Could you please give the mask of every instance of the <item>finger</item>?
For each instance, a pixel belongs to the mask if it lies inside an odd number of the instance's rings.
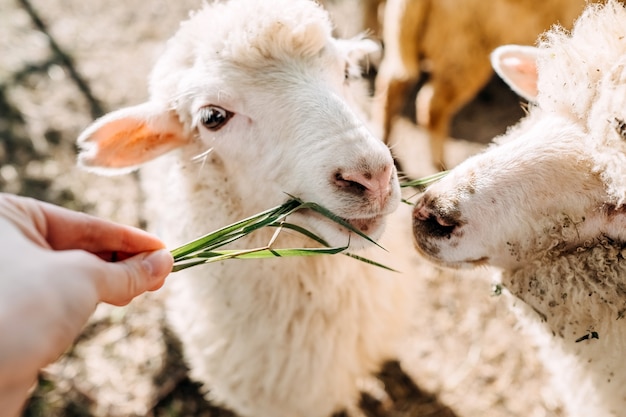
[[[5,217],[21,230],[24,235],[40,246],[57,250],[76,249],[82,249],[92,253],[121,252],[132,254],[159,249],[165,247],[162,241],[150,234],[139,229],[128,226],[121,225],[30,198],[16,196],[0,192],[0,216]]]
[[[103,260],[110,262],[117,262],[125,260],[132,257],[136,255],[136,253],[130,253],[119,251],[105,251],[101,252],[94,252],[94,254]]]
[[[140,254],[117,263],[109,263],[101,262],[102,273],[98,275],[97,287],[101,301],[115,305],[126,305],[135,297],[147,291],[152,291],[162,287],[165,277],[172,271],[173,259],[169,251],[161,249],[159,250]]]
[[[132,254],[160,249],[165,247],[164,243],[155,236],[139,229],[132,227],[118,224],[85,214],[68,210],[45,203],[41,206],[47,223],[47,231],[46,238],[51,247],[56,250],[75,249],[82,249],[92,253],[105,252],[118,252]]]

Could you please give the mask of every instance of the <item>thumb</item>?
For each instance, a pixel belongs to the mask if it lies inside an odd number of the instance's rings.
[[[142,253],[116,263],[106,263],[105,267],[98,286],[101,301],[115,305],[126,305],[135,297],[147,291],[156,290],[162,286],[166,277],[172,271],[173,259],[169,251],[165,249]]]

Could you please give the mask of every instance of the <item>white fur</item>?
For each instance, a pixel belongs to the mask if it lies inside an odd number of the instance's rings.
[[[520,316],[543,349],[546,365],[555,372],[555,382],[562,391],[570,416],[623,416],[626,412],[626,319],[626,131],[622,123],[626,117],[626,9],[616,1],[608,1],[605,6],[590,5],[576,23],[571,33],[556,27],[543,37],[536,53],[536,93],[524,83],[514,84],[518,89],[528,94],[534,103],[529,108],[527,117],[501,137],[485,152],[465,161],[438,183],[430,187],[414,210],[414,230],[419,250],[437,262],[456,267],[488,264],[502,268],[500,281],[517,299],[513,299]],[[509,47],[508,51],[523,61],[525,57]],[[496,66],[502,53],[494,54]]]
[[[147,163],[141,170],[153,225],[171,248],[210,231],[284,202],[289,194],[318,203],[347,219],[381,218],[370,222],[367,233],[375,239],[381,236],[384,220],[399,204],[399,185],[388,148],[369,132],[353,104],[346,76],[353,77],[357,55],[369,52],[372,44],[364,40],[333,40],[327,14],[311,0],[234,0],[223,3],[211,3],[183,23],[154,69],[150,83],[151,96],[145,121],[125,120],[125,111],[119,116],[120,125],[166,127],[170,135],[188,140],[182,145]],[[191,268],[168,278],[168,317],[181,340],[192,377],[206,384],[209,397],[248,417],[324,417],[342,409],[354,407],[358,398],[358,380],[372,374],[384,359],[393,358],[396,342],[404,329],[409,293],[401,276],[341,255],[334,256],[233,261]],[[309,212],[292,216],[289,220],[315,231],[333,245],[367,246],[364,240]],[[121,169],[118,165],[103,168],[105,141],[97,141],[102,122],[97,122],[78,141],[86,152],[80,156],[83,165],[92,170]],[[218,131],[208,130],[201,125],[200,109],[210,104],[232,111],[235,115]],[[371,180],[372,189],[366,193],[337,180],[337,172]],[[276,244],[281,247],[310,245],[310,241],[284,230]],[[239,247],[264,246],[270,239],[272,230],[237,243]],[[154,121],[174,115],[180,122],[180,127]],[[150,110],[168,108],[168,116]],[[152,135],[152,139],[167,139],[167,135]],[[119,154],[109,158],[117,165]],[[126,112],[135,118],[136,109]]]

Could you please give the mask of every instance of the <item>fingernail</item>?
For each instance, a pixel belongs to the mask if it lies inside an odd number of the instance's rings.
[[[166,277],[171,272],[173,261],[171,253],[166,249],[160,249],[149,254],[143,259],[142,264],[146,269],[153,280],[160,280]]]

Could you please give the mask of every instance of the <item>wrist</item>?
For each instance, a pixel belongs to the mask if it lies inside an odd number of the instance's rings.
[[[0,382],[0,410],[2,410],[2,415],[9,417],[19,417],[30,394],[36,383],[36,378],[29,378],[19,381],[14,381],[11,383],[4,384]]]

